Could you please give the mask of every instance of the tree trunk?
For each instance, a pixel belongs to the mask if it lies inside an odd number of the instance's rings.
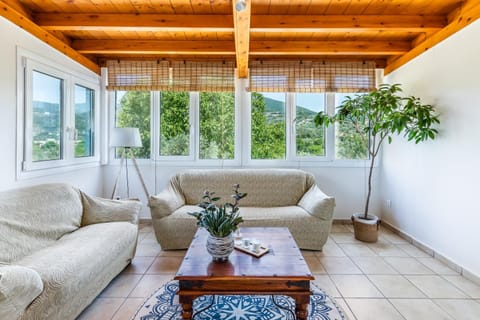
[[[372,156],[369,170],[368,183],[368,190],[367,195],[364,212],[364,217],[366,220],[368,216],[369,204],[370,199],[371,195],[372,185],[372,181],[373,169],[376,156],[375,154],[370,155]]]

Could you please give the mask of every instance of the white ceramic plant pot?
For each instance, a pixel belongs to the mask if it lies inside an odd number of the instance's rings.
[[[209,234],[207,240],[206,247],[208,252],[212,257],[213,261],[219,262],[223,262],[228,261],[229,255],[233,252],[234,248],[234,238],[232,232],[229,236],[225,237],[216,237]]]
[[[355,239],[366,242],[376,242],[378,239],[378,232],[380,221],[378,217],[374,215],[368,215],[366,220],[363,213],[354,213],[352,216],[352,220],[354,229]]]

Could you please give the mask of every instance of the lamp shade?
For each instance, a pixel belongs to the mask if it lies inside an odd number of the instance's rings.
[[[127,127],[123,128],[113,128],[110,146],[113,147],[142,147],[142,143],[139,130],[138,128]]]

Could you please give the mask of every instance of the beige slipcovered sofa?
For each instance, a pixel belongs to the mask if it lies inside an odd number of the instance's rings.
[[[65,184],[46,184],[7,191],[0,193],[0,319],[11,320],[19,319],[28,320],[40,319],[45,320],[73,320],[82,312],[121,270],[128,265],[134,255],[138,232],[138,214],[142,204],[135,201],[117,201],[91,197],[75,188]]]
[[[167,188],[158,195],[150,197],[149,203],[156,237],[163,250],[178,249],[183,249],[188,247],[197,228],[196,219],[186,213],[201,210],[196,205],[205,190],[213,191],[225,201],[231,202],[232,186],[236,183],[240,184],[240,192],[245,192],[249,195],[240,201],[240,214],[244,220],[240,227],[288,227],[299,247],[303,249],[316,250],[321,250],[328,237],[330,230],[335,202],[334,198],[325,195],[316,185],[312,174],[297,169],[208,169],[206,170],[189,170],[181,172],[172,177]]]

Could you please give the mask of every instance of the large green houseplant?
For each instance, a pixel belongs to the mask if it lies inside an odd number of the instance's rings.
[[[208,231],[209,235],[207,239],[207,250],[212,256],[214,261],[227,261],[230,254],[233,250],[234,246],[233,232],[238,228],[238,226],[243,220],[239,213],[239,201],[248,194],[239,192],[239,184],[233,186],[233,203],[227,202],[219,206],[215,203],[221,199],[215,196],[215,192],[205,191],[198,206],[204,210],[197,212],[188,212],[197,219],[197,225],[204,228]]]
[[[438,132],[433,126],[439,123],[439,119],[432,105],[421,103],[420,99],[412,96],[401,96],[402,90],[399,84],[384,84],[379,86],[377,90],[364,94],[358,94],[353,97],[347,96],[338,108],[334,116],[330,116],[323,112],[317,114],[314,121],[317,126],[328,126],[334,123],[350,123],[358,133],[369,135],[370,139],[368,148],[369,160],[368,188],[363,213],[352,216],[355,229],[355,237],[360,240],[372,242],[377,241],[378,219],[375,215],[369,215],[369,207],[372,190],[372,179],[373,169],[382,144],[386,141],[391,144],[393,135],[403,134],[408,140],[417,143],[430,139],[435,139]]]

